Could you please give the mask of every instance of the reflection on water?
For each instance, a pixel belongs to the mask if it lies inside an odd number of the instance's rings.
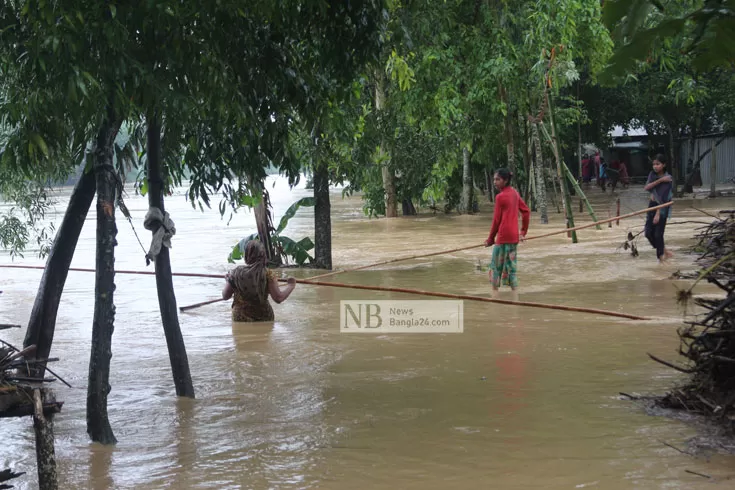
[[[299,285],[287,302],[275,306],[276,322],[259,324],[231,323],[229,304],[219,302],[180,316],[198,399],[176,400],[152,277],[119,275],[116,279],[117,326],[114,335],[109,412],[119,444],[111,448],[88,443],[85,422],[86,378],[93,308],[93,274],[71,273],[64,293],[52,355],[62,359],[54,366],[74,387],[56,387],[65,407],[56,420],[57,450],[61,487],[78,489],[239,488],[495,488],[512,489],[725,488],[726,480],[708,481],[683,471],[689,469],[717,476],[733,473],[733,459],[694,460],[665,447],[662,440],[681,447],[694,430],[676,421],[646,416],[617,393],[662,391],[679,379],[675,373],[648,360],[646,351],[674,359],[677,344],[675,332],[681,321],[669,275],[678,268],[690,269],[692,257],[684,253],[696,225],[667,225],[667,239],[677,254],[672,264],[662,267],[656,264],[654,251],[641,239],[636,260],[619,247],[629,229],[637,233],[644,220],[634,218],[617,227],[581,231],[579,244],[573,245],[563,236],[528,241],[519,248],[520,299],[622,311],[656,318],[640,322],[567,312],[464,302],[464,334],[347,335],[338,333],[340,299],[419,299],[415,296]],[[342,200],[337,190],[333,195],[335,265],[348,268],[396,257],[478,243],[486,237],[491,219],[488,208],[476,216],[427,215],[393,220],[364,219],[358,199]],[[225,260],[233,244],[254,230],[252,213],[239,212],[229,227],[216,213],[194,211],[180,192],[166,202],[177,228],[172,251],[173,270],[224,274],[231,266]],[[488,274],[475,266],[488,263],[490,250],[482,248],[335,276],[332,281],[424,289],[489,296]],[[35,488],[33,436],[29,420],[3,420],[0,466],[28,472],[17,488]],[[26,323],[42,271],[1,270],[0,321]],[[178,304],[184,305],[219,296],[223,281],[198,278],[174,278]],[[116,264],[119,269],[145,269],[145,261],[128,223],[121,222]],[[76,267],[94,266],[94,220],[89,217],[72,264]],[[295,200],[308,194],[302,187],[291,193],[281,180],[271,192],[276,218]],[[313,211],[301,209],[285,233],[294,238],[313,235]],[[129,197],[127,203],[140,234],[147,205],[142,197]],[[623,193],[624,208],[637,209],[647,204],[640,187]],[[552,212],[552,224],[543,227],[534,215],[529,236],[560,227],[562,216]],[[615,201],[592,190],[595,206],[603,217]],[[678,202],[674,222],[703,218]],[[732,206],[728,200],[698,202],[699,207]],[[24,332],[9,331],[2,336],[19,345]],[[59,219],[68,190],[60,194]],[[288,271],[304,278],[314,271]],[[29,255],[22,263],[43,264]]]

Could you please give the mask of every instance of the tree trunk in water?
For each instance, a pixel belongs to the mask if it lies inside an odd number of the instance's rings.
[[[537,203],[540,214],[540,219],[542,224],[548,224],[548,206],[546,192],[546,186],[544,172],[543,157],[537,125],[534,121],[531,125],[532,138],[534,142],[536,157],[535,164]]]
[[[469,149],[465,146],[462,151],[463,159],[463,188],[461,202],[459,208],[460,213],[473,214],[473,184],[471,164],[471,157]]]
[[[185,346],[178,319],[178,312],[173,284],[169,250],[166,246],[162,246],[154,262],[158,300],[172,371],[177,396],[194,398],[194,390]],[[154,116],[147,119],[147,150],[148,166],[147,170],[149,207],[160,209],[161,213],[165,213],[164,202],[164,189],[163,172],[161,168],[161,160],[160,121]]]
[[[490,174],[486,165],[484,171],[485,173],[486,185],[488,189],[487,197],[490,202],[494,202],[495,191],[494,186],[493,179]]]
[[[321,161],[314,170],[313,180],[314,186],[313,190],[315,202],[314,212],[315,232],[315,258],[316,266],[323,269],[332,269],[331,239],[331,206],[329,192],[329,178],[327,166]]]
[[[557,213],[561,214],[562,210],[560,204],[560,196],[561,192],[558,190],[558,178],[552,174],[551,179],[552,186],[552,191],[553,195],[552,199],[553,203],[557,210]]]
[[[271,232],[273,227],[270,215],[269,205],[269,196],[267,191],[264,187],[263,182],[249,175],[248,181],[252,193],[261,197],[260,202],[254,207],[254,215],[259,238],[264,245],[269,262],[274,265],[281,265],[281,257],[276,251],[271,239]]]
[[[389,165],[390,158],[385,149],[385,142],[381,140],[379,152],[379,157],[385,194],[386,217],[393,218],[398,216],[397,209],[397,198],[395,184],[395,177]],[[375,104],[376,112],[380,113],[384,110],[385,102],[385,80],[382,70],[379,68],[375,70],[376,83],[375,92]]]
[[[33,420],[36,442],[37,470],[40,490],[54,490],[58,489],[57,469],[55,457],[53,422],[53,414],[45,416],[43,412],[42,396],[39,388],[33,390],[34,413]]]
[[[24,348],[34,344],[37,346],[35,359],[47,359],[50,355],[55,329],[56,319],[60,300],[77,243],[96,190],[95,174],[91,170],[82,174],[72,193],[61,225],[57,233],[46,264],[31,314],[24,342]],[[44,376],[45,364],[40,364],[35,368],[31,368],[30,372],[40,377]]]
[[[716,149],[718,145],[714,144],[712,149],[712,153],[710,165],[710,192],[709,197],[714,198],[716,197],[716,174],[717,168]]]
[[[413,216],[417,215],[417,211],[416,211],[415,207],[410,199],[404,199],[402,202],[402,207],[403,215],[406,216]]]
[[[87,431],[92,440],[104,444],[113,444],[117,442],[109,423],[107,408],[107,397],[111,388],[109,384],[110,360],[112,356],[111,345],[114,324],[115,308],[113,298],[115,288],[114,279],[115,271],[114,266],[117,229],[115,219],[115,208],[118,186],[118,179],[113,167],[113,145],[120,123],[113,123],[114,117],[109,114],[107,120],[103,125],[97,137],[93,153],[97,192],[96,215],[97,213],[96,245],[95,301],[88,383],[87,404]]]

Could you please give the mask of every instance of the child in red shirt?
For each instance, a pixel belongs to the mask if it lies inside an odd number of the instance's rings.
[[[530,210],[517,191],[509,185],[513,174],[508,170],[502,167],[494,174],[494,184],[499,192],[496,197],[492,227],[484,246],[494,245],[490,270],[493,292],[493,297],[497,297],[500,285],[509,285],[514,292],[518,286],[517,273],[517,246],[520,240],[524,240],[528,229],[530,220]],[[518,226],[518,216],[520,212],[522,219],[522,224],[520,236]]]

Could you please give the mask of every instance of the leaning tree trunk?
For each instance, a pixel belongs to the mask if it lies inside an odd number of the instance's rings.
[[[532,121],[531,126],[532,138],[534,142],[536,157],[534,167],[535,167],[537,200],[536,200],[540,214],[540,219],[542,224],[548,224],[548,206],[546,192],[546,186],[544,172],[543,155],[538,131],[538,127],[536,123]]]
[[[31,314],[23,346],[37,345],[35,359],[47,359],[50,355],[55,329],[56,319],[62,293],[77,243],[96,190],[95,175],[93,171],[83,173],[72,193],[61,225],[54,240],[43,274]],[[42,378],[46,364],[39,364],[35,370],[31,369],[32,373]]]
[[[315,262],[317,267],[332,270],[331,219],[331,205],[329,191],[329,177],[327,165],[323,162],[319,162],[314,169],[313,182],[314,203],[315,247]]]
[[[398,216],[397,207],[397,196],[395,184],[395,176],[389,164],[390,156],[386,150],[385,142],[381,139],[379,150],[379,158],[381,167],[383,184],[385,193],[385,197],[386,217],[393,218]],[[376,82],[375,91],[375,104],[376,112],[380,113],[384,110],[385,102],[385,82],[384,75],[381,69],[375,69]]]
[[[115,289],[114,248],[116,244],[117,229],[115,219],[115,206],[118,188],[118,179],[113,166],[113,144],[120,124],[114,122],[114,116],[110,114],[97,137],[93,153],[97,192],[96,215],[97,213],[96,247],[95,301],[89,369],[87,401],[87,431],[93,441],[105,444],[113,444],[117,442],[110,425],[107,410],[107,399],[110,389],[109,380],[112,336],[114,328],[115,308],[113,298]]]
[[[177,306],[173,284],[169,250],[166,246],[162,246],[158,255],[154,258],[154,262],[158,300],[171,366],[177,396],[194,398],[195,396],[185,345],[179,323]],[[165,217],[164,199],[163,172],[161,166],[161,155],[160,122],[157,116],[148,117],[147,136],[147,169],[149,208],[159,208],[161,213]]]
[[[469,149],[465,146],[462,151],[463,161],[463,188],[459,211],[468,214],[473,214],[473,184],[471,164],[471,155]]]

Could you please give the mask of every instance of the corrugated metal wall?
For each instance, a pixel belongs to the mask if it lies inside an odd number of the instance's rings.
[[[717,146],[716,153],[716,184],[722,184],[726,183],[735,176],[735,136],[728,136],[724,141]],[[722,138],[722,136],[708,136],[696,139],[693,153],[691,150],[691,141],[689,140],[682,142],[680,160],[683,172],[686,172],[687,163],[690,157],[695,161],[700,154],[713,147],[714,144]],[[703,186],[709,186],[710,182],[712,155],[711,151],[700,161],[700,168],[703,184]]]

